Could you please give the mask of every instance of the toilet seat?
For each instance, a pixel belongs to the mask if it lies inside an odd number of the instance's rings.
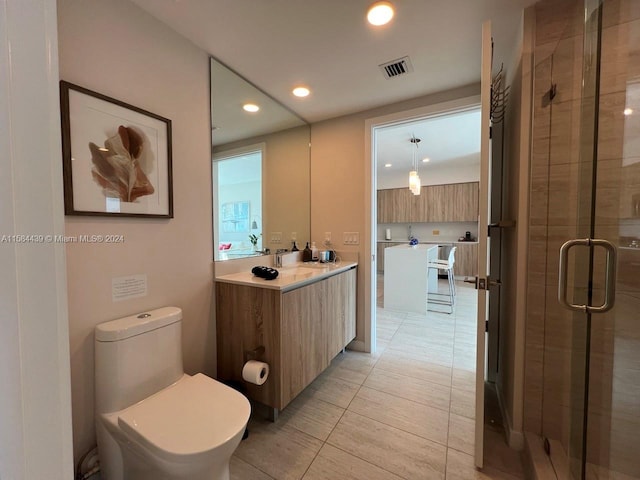
[[[250,413],[250,404],[242,394],[221,383],[202,374],[191,376],[185,375],[181,380],[146,399],[128,408],[116,413],[118,426],[125,435],[157,456],[171,462],[189,462],[196,456],[206,454],[228,441],[246,426]]]

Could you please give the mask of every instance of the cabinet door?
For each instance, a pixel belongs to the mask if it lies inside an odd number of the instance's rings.
[[[455,184],[454,186],[452,203],[456,206],[452,217],[452,221],[478,221],[478,202],[479,186],[478,182],[471,182],[467,183]]]
[[[261,359],[269,364],[271,372],[266,382],[261,386],[246,383],[246,387],[249,397],[271,407],[280,408],[280,378],[281,352],[280,315],[281,295],[279,291],[220,282],[216,283],[217,371],[219,380],[242,382],[242,369],[245,362],[244,352],[264,345],[265,351]]]
[[[445,185],[434,185],[426,188],[426,194],[425,198],[426,204],[426,222],[441,222],[445,221],[445,205],[447,200],[445,197],[446,192]]]
[[[454,271],[457,276],[477,276],[477,258],[478,244],[462,244],[458,243],[455,256],[455,260]]]
[[[393,203],[391,190],[377,190],[377,219],[378,223],[392,223]]]
[[[324,315],[323,310],[327,301],[327,281],[320,281],[282,294],[281,347],[281,394],[282,402],[279,408],[283,408],[324,370],[329,364],[326,346],[327,329],[323,319]]]
[[[328,307],[324,311],[326,315],[323,321],[327,326],[328,331],[327,338],[327,354],[330,362],[349,342],[355,338],[355,314],[356,284],[356,268],[331,277],[326,280],[327,286],[327,303]]]

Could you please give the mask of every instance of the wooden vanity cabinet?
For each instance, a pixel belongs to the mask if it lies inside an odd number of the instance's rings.
[[[356,269],[354,268],[310,284],[283,293],[277,290],[220,282],[216,282],[216,301],[218,378],[222,381],[244,382],[249,397],[280,411],[324,370],[339,351],[355,338],[355,327]],[[270,363],[269,379],[261,386],[242,381],[242,368],[245,362],[245,352],[254,350],[260,346],[265,346],[264,354],[258,359]]]

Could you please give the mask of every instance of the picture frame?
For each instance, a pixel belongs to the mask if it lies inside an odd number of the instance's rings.
[[[171,120],[118,100],[65,81],[60,81],[62,135],[63,172],[65,215],[71,215],[169,218],[173,216]]]

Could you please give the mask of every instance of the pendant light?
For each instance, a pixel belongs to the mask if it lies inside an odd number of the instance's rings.
[[[421,180],[418,173],[418,168],[417,153],[418,145],[421,139],[417,138],[412,134],[410,141],[415,146],[414,150],[412,146],[412,160],[411,169],[409,175],[409,188],[411,192],[415,195],[420,195],[421,189]]]

